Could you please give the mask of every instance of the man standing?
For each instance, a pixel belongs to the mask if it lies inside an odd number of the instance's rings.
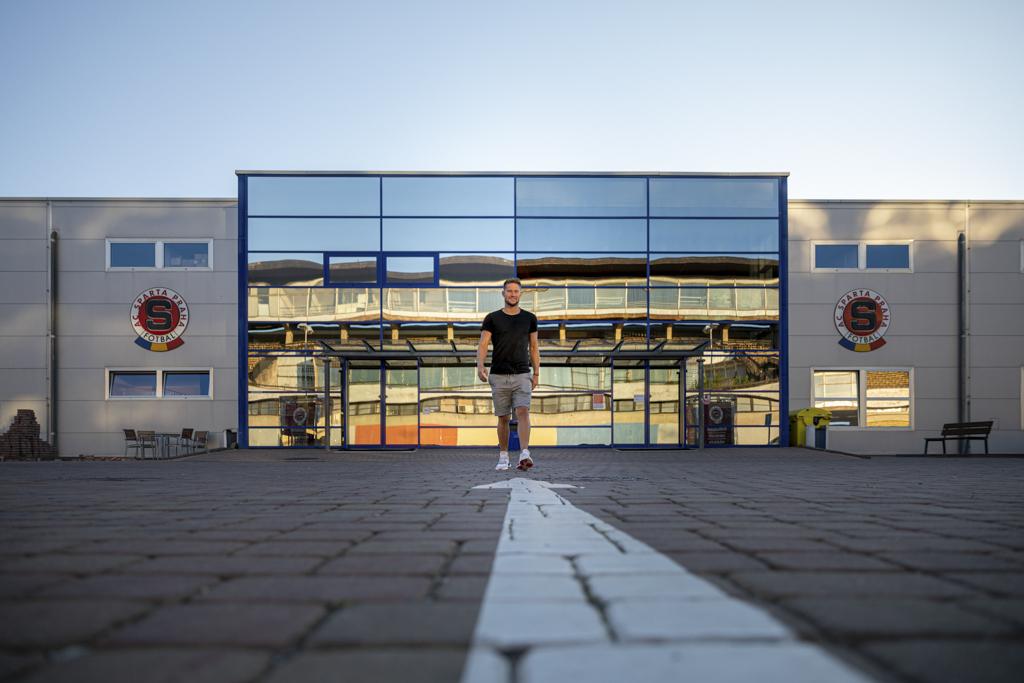
[[[517,469],[525,471],[534,465],[529,449],[530,426],[529,409],[532,390],[538,385],[540,366],[537,319],[535,315],[520,308],[521,282],[517,279],[508,279],[503,284],[504,307],[487,315],[483,322],[477,357],[477,372],[480,379],[491,385],[495,413],[498,418],[497,430],[500,449],[498,463],[495,469],[499,472],[510,468],[508,449],[511,415],[514,409],[518,423],[518,432],[521,448]],[[490,373],[484,367],[488,346],[493,340],[494,348]]]

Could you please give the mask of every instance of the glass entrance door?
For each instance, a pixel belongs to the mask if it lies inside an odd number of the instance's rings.
[[[613,445],[620,447],[652,447],[679,448],[682,444],[683,427],[681,407],[683,395],[679,365],[664,362],[632,360],[620,361],[613,361],[612,407],[613,411]]]
[[[418,445],[418,409],[419,372],[416,360],[400,361],[350,361],[346,374],[345,400],[346,404],[346,446],[370,448],[405,447]]]

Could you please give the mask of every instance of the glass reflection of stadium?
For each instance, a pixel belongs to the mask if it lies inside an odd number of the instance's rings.
[[[250,446],[333,447],[494,446],[496,438],[488,387],[476,378],[473,359],[483,315],[502,306],[501,282],[510,276],[523,280],[522,306],[539,316],[543,374],[532,405],[534,446],[602,445],[675,448],[705,445],[775,445],[780,440],[780,405],[785,405],[785,235],[786,177],[782,175],[637,175],[239,173],[241,329],[240,438]]]

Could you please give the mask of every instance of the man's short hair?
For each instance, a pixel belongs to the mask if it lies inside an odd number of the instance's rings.
[[[511,279],[506,279],[503,283],[502,287],[503,291],[508,285],[513,283],[519,285],[522,289],[522,282],[517,278],[509,278]]]

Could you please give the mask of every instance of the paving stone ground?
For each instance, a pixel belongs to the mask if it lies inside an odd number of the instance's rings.
[[[425,450],[414,453],[352,453],[233,451],[167,462],[0,463],[0,681],[215,681],[222,683],[301,681],[459,681],[471,642],[506,512],[508,491],[471,489],[511,475],[495,473],[489,452]],[[1024,668],[1024,458],[857,458],[787,449],[692,452],[619,452],[609,449],[538,450],[531,478],[580,486],[558,492],[580,509],[658,550],[686,569],[780,619],[804,641],[824,648],[881,682],[1018,681]],[[551,610],[580,588],[555,556],[548,580],[509,580],[504,590],[550,597]],[[487,665],[511,683],[527,683],[544,653],[515,650]],[[592,589],[604,590],[584,561],[568,567]],[[642,627],[619,609],[610,626]],[[713,668],[716,646],[709,643],[700,660]],[[622,591],[650,593],[654,586],[628,585]]]

